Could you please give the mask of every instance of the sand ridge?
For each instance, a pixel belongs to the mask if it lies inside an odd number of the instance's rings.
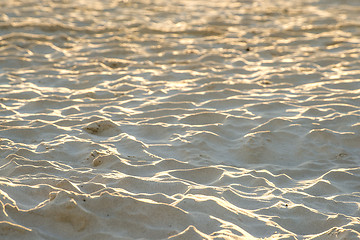
[[[359,203],[360,109],[359,1],[313,0],[291,1],[280,0],[264,1],[143,0],[125,1],[31,1],[20,0],[0,3],[0,239],[358,239],[360,235]]]

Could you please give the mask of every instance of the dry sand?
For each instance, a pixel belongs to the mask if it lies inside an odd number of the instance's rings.
[[[0,198],[1,206],[0,239],[242,239],[360,239],[360,232],[360,2],[356,0],[220,0],[173,0],[86,1],[48,0],[2,0],[0,4]]]

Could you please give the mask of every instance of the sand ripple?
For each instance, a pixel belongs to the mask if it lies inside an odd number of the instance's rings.
[[[359,1],[312,0],[300,1],[271,0],[259,1],[148,0],[120,1],[30,1],[20,0],[0,3],[0,239],[304,239],[358,239],[360,235],[359,189],[360,123],[360,54]]]

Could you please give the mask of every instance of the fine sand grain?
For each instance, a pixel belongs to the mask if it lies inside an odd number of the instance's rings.
[[[356,0],[173,0],[73,0],[5,0],[0,3],[0,240],[25,239],[29,240],[50,239],[102,240],[113,239],[329,239],[360,239],[360,1]]]

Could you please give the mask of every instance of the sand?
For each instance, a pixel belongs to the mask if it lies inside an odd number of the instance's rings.
[[[0,2],[0,239],[105,239],[360,239],[360,2],[356,0],[304,0],[298,1],[276,0],[191,0],[129,0],[120,1],[15,0]]]

